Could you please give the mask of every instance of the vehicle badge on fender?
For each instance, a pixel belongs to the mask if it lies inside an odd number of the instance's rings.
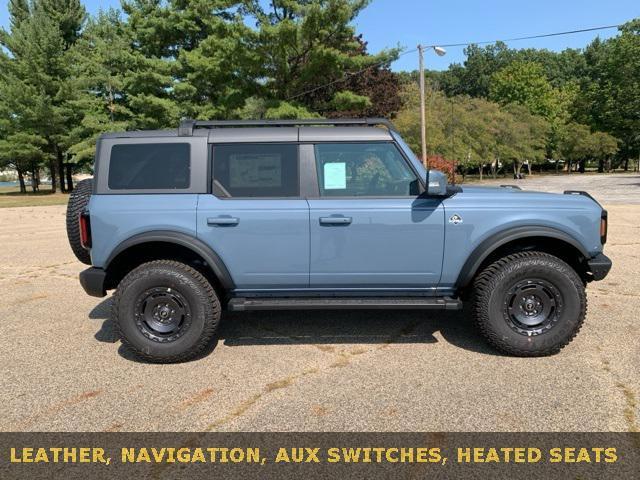
[[[449,219],[449,223],[456,225],[463,223],[463,221],[462,217],[457,214],[453,214]]]

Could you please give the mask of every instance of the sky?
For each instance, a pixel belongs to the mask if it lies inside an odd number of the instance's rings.
[[[475,42],[534,35],[623,23],[640,15],[640,1],[636,0],[462,0],[372,0],[370,4],[354,22],[357,30],[369,44],[369,52],[375,53],[385,48],[400,46],[410,50],[420,43],[425,45]],[[607,38],[616,34],[616,29],[584,33],[565,36],[514,42],[508,44],[514,48],[546,48],[554,51],[584,47],[597,36]],[[448,48],[446,56],[440,57],[429,51],[425,58],[426,68],[444,70],[452,63],[464,61],[463,47]],[[417,53],[410,53],[403,56],[391,66],[395,71],[417,69]],[[84,0],[85,5],[90,13],[112,6],[119,6],[120,0]],[[8,27],[7,0],[0,9],[0,26]]]

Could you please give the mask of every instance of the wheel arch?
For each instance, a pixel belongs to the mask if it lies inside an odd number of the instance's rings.
[[[236,287],[225,264],[218,254],[209,246],[195,237],[186,233],[171,231],[152,231],[137,234],[123,241],[113,250],[105,263],[104,269],[107,273],[107,288],[115,288],[123,276],[138,265],[147,261],[162,259],[175,259],[170,257],[177,255],[179,259],[204,263],[202,267],[207,269],[219,287],[228,292]]]
[[[569,234],[565,232],[552,227],[538,226],[520,226],[498,232],[483,240],[472,252],[467,259],[458,276],[456,287],[463,289],[471,284],[476,275],[490,262],[502,256],[519,251],[538,249],[559,257],[573,267],[584,280],[586,273],[586,259],[590,257],[588,252],[579,241]]]

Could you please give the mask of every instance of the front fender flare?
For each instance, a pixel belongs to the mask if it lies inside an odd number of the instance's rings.
[[[490,236],[481,242],[473,251],[467,259],[461,270],[456,283],[456,287],[464,287],[470,284],[479,268],[486,259],[498,248],[512,241],[526,238],[539,237],[561,240],[575,248],[586,258],[589,258],[589,254],[582,244],[572,236],[565,232],[552,227],[538,226],[519,226],[498,232]]]
[[[233,280],[226,266],[218,254],[205,243],[193,236],[180,232],[159,230],[141,233],[128,238],[120,243],[111,253],[105,264],[105,271],[111,263],[119,254],[136,245],[154,242],[161,242],[170,243],[186,247],[203,258],[213,271],[222,286],[227,290],[231,290],[235,288]]]

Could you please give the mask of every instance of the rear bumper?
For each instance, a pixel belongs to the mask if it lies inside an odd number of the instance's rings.
[[[597,281],[601,280],[605,278],[609,272],[612,266],[612,262],[607,256],[600,252],[599,254],[587,261],[588,269],[592,273],[593,280]]]
[[[106,273],[102,268],[91,267],[81,272],[79,275],[80,284],[88,295],[98,297],[102,297],[106,296],[105,283]]]

